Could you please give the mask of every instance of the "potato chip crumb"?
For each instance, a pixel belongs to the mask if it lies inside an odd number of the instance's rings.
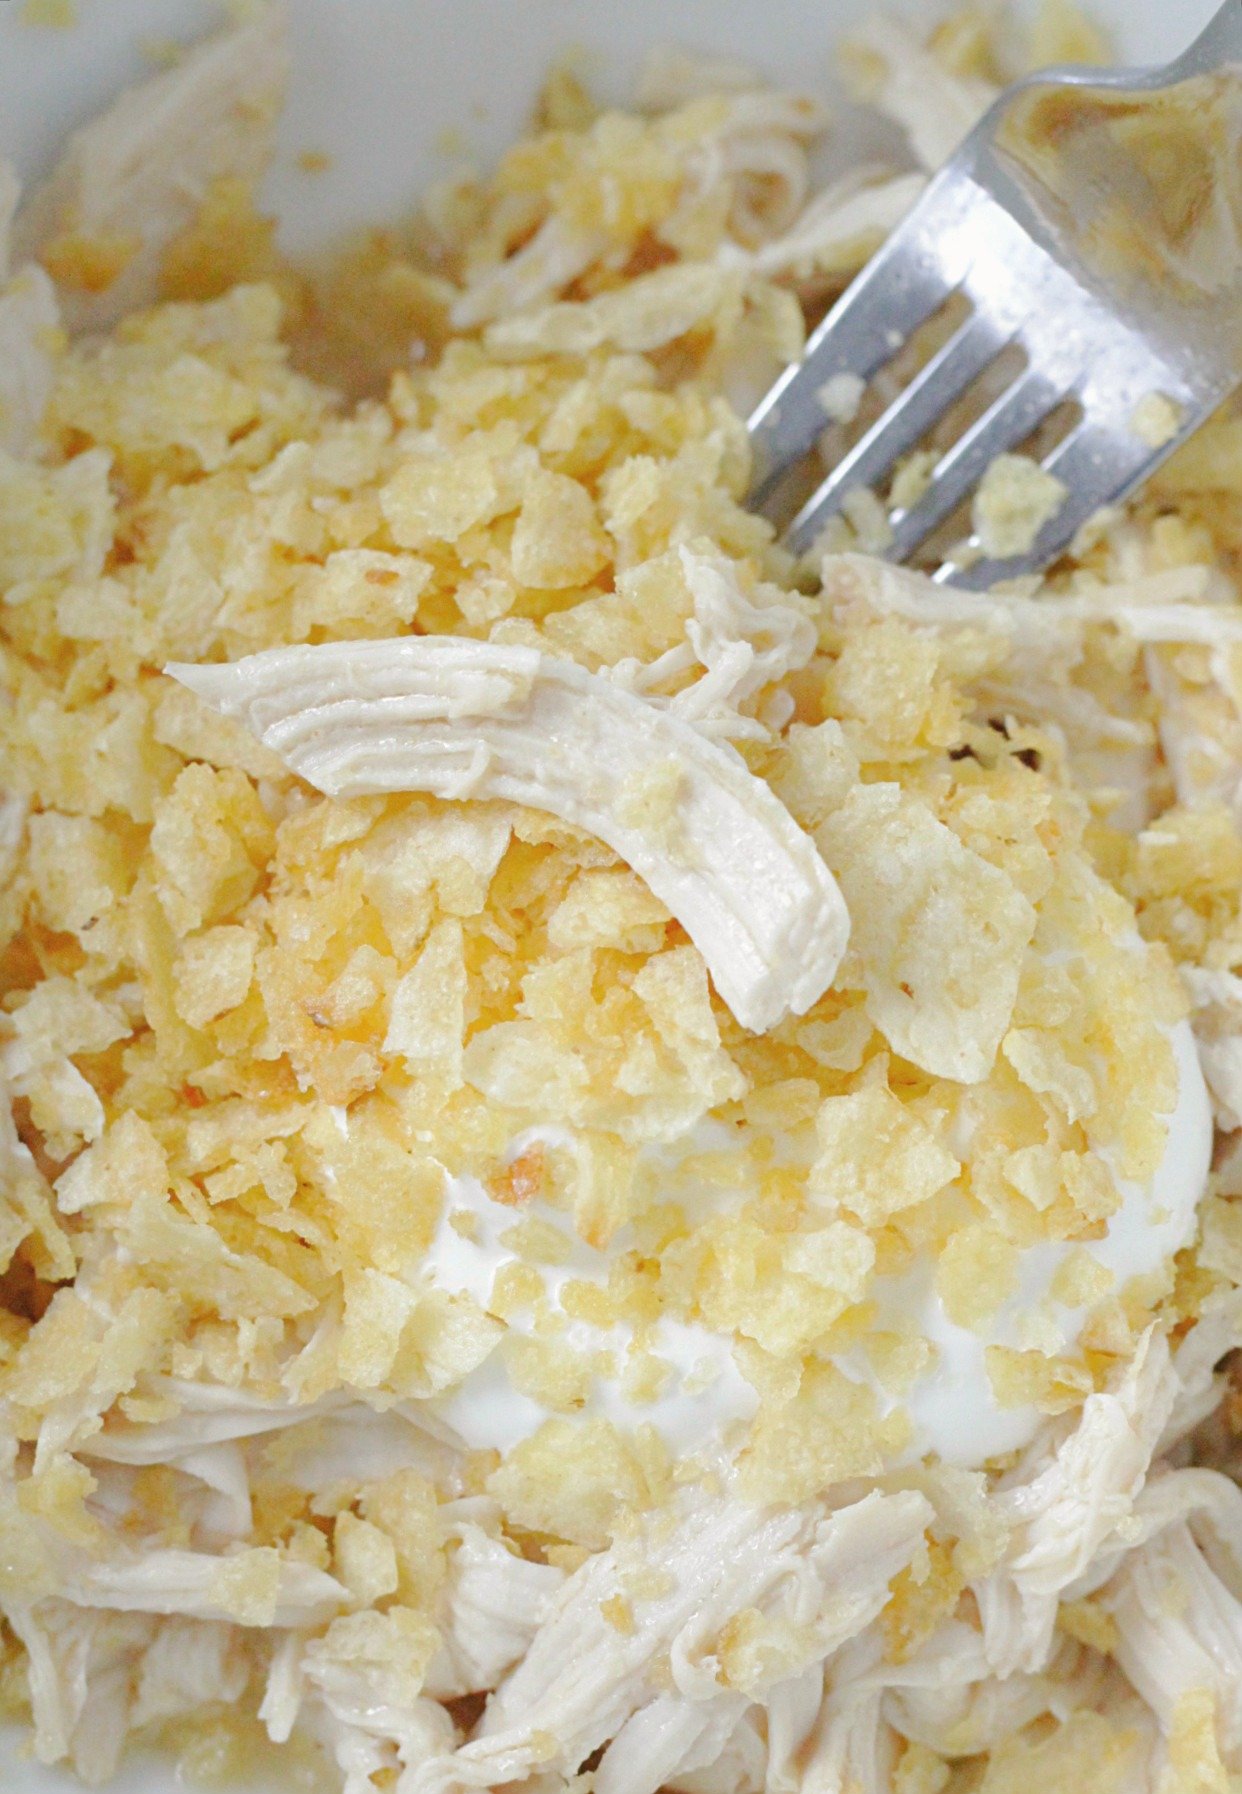
[[[1141,1744],[1135,1730],[1101,1715],[1078,1710],[1054,1728],[1018,1731],[1000,1742],[992,1752],[979,1786],[987,1794],[1026,1794],[1039,1787],[1096,1794],[1120,1794],[1131,1785]]]
[[[185,935],[223,918],[251,895],[259,880],[258,861],[272,850],[273,827],[251,783],[241,773],[195,765],[187,767],[157,808],[150,844],[157,869],[157,893],[171,925],[179,935]]]
[[[676,1582],[669,1571],[641,1568],[625,1575],[625,1586],[633,1601],[643,1602],[660,1600],[676,1592]]]
[[[360,1605],[368,1606],[397,1591],[400,1581],[395,1547],[391,1539],[371,1523],[346,1512],[338,1516],[334,1528],[333,1555],[336,1574]]]
[[[1104,65],[1113,60],[1115,50],[1108,33],[1101,24],[1071,0],[1044,0],[1031,21],[1026,63],[1031,70],[1046,68],[1054,64],[1069,63]]]
[[[950,1765],[941,1757],[925,1746],[914,1742],[907,1742],[894,1771],[894,1794],[942,1794],[950,1779],[951,1772]]]
[[[1079,1406],[1092,1391],[1093,1381],[1089,1371],[1069,1358],[1047,1356],[1037,1351],[1017,1351],[1007,1347],[989,1345],[985,1350],[986,1366],[993,1393],[998,1405],[1005,1408],[1032,1405],[1047,1414],[1058,1414]]]
[[[893,1663],[905,1663],[932,1634],[941,1621],[956,1609],[965,1581],[954,1562],[951,1549],[933,1540],[928,1547],[926,1560],[917,1570],[912,1567],[900,1572],[893,1582],[891,1596],[882,1616],[886,1659]]]
[[[821,109],[742,70],[665,59],[662,97],[635,114],[601,108],[571,67],[553,72],[533,127],[489,174],[442,182],[416,225],[370,230],[323,270],[287,269],[253,168],[197,179],[198,214],[155,259],[156,302],[106,332],[42,333],[52,387],[36,443],[0,456],[0,944],[7,973],[0,1022],[0,1383],[13,1462],[0,1450],[0,1593],[64,1654],[76,1578],[159,1549],[196,1553],[209,1620],[93,1608],[79,1677],[94,1713],[98,1665],[121,1662],[135,1713],[154,1713],[189,1658],[218,1718],[171,1721],[192,1762],[256,1778],[246,1711],[259,1684],[329,1722],[349,1774],[384,1785],[473,1726],[475,1698],[520,1675],[526,1640],[581,1595],[648,1694],[673,1696],[686,1668],[659,1635],[681,1583],[664,1565],[702,1511],[787,1540],[779,1586],[725,1595],[689,1666],[781,1744],[769,1690],[796,1688],[854,1612],[892,1665],[931,1660],[942,1627],[968,1651],[993,1591],[1026,1574],[1013,1494],[1097,1390],[1102,1408],[1153,1325],[1194,1362],[1194,1330],[1242,1277],[1242,1179],[1225,1148],[1195,1243],[1141,1279],[1111,1278],[1095,1250],[1166,1159],[1179,1086],[1171,1035],[1189,1013],[1227,1126],[1242,857],[1233,769],[1242,753],[1234,610],[1242,429],[1224,413],[1157,476],[1149,502],[1096,520],[1038,590],[956,595],[862,555],[795,567],[748,502],[751,450],[731,397],[802,354],[807,318],[856,268],[859,241],[784,263]],[[548,654],[684,718],[774,796],[842,883],[852,932],[832,988],[764,1034],[738,1027],[682,927],[617,853],[582,827],[517,803],[409,791],[332,799],[161,669],[235,662],[267,647],[399,641],[411,634]],[[1123,1788],[1143,1781],[1146,1741],[1124,1706],[1077,1712],[1078,1673],[1117,1676],[1123,1628],[1101,1595],[1060,1603],[1053,1658],[1028,1664],[1039,1715],[1010,1726],[990,1699],[948,1702],[924,1744],[900,1736],[918,1701],[889,1690],[875,1772],[903,1794]],[[903,55],[921,103],[969,116],[1037,43],[1098,49],[1095,34],[1060,0],[1020,34],[971,5],[919,44],[880,26],[855,71],[894,111]],[[928,1392],[989,1405],[902,1302],[919,1279],[984,1355],[992,1394],[1035,1449],[973,1470],[946,1461]],[[916,1491],[934,1512],[864,1597],[814,1590],[842,1507],[881,1527]],[[130,219],[98,230],[65,211],[44,250],[70,310],[138,281]],[[1064,490],[1029,459],[997,461],[974,499],[979,556],[1028,548]],[[675,858],[687,883],[685,768],[674,757],[625,790],[616,820]],[[924,494],[938,450],[906,456],[888,494],[849,494],[835,545],[888,552],[891,514]],[[1169,1776],[1223,1788],[1215,1708],[1196,1694],[1175,1710]],[[591,1794],[545,1714],[533,1712],[513,1775]],[[825,457],[862,414],[863,381],[840,375],[820,391]],[[0,1625],[0,1706],[26,1696],[23,1656]],[[1156,449],[1182,420],[1151,394],[1132,425]],[[850,215],[911,189],[879,177],[839,190]],[[61,1742],[83,1771],[98,1767],[85,1722]],[[179,79],[198,52],[165,45],[161,61]],[[30,0],[53,23],[68,0]]]
[[[201,1028],[244,1001],[253,975],[257,942],[254,935],[245,928],[233,925],[214,927],[184,940],[179,951],[174,975],[176,988],[175,1002],[179,1015],[190,1027]]]
[[[815,1654],[814,1629],[763,1613],[752,1607],[742,1609],[729,1619],[722,1630],[718,1645],[722,1679],[726,1685],[760,1699],[773,1684],[784,1679]]]
[[[1062,1602],[1058,1610],[1057,1627],[1064,1633],[1103,1655],[1113,1655],[1120,1643],[1120,1634],[1116,1621],[1106,1608],[1091,1600]]]
[[[941,1249],[936,1270],[936,1288],[948,1317],[957,1325],[977,1331],[982,1329],[1012,1297],[1018,1286],[1020,1258],[1019,1249],[989,1225],[978,1222],[955,1231]]]
[[[654,1441],[628,1440],[609,1423],[600,1419],[578,1422],[558,1419],[546,1421],[536,1434],[516,1446],[489,1479],[489,1489],[514,1524],[547,1533],[592,1550],[603,1550],[625,1511],[644,1512],[661,1500],[668,1474],[668,1462]]]
[[[856,487],[845,495],[841,502],[841,514],[850,526],[857,549],[866,554],[883,555],[893,542],[893,527],[886,507],[876,494],[864,487]]]
[[[494,1200],[504,1205],[520,1209],[537,1197],[543,1188],[547,1172],[547,1155],[543,1146],[536,1142],[517,1155],[510,1163],[488,1180],[488,1190]]]
[[[635,1630],[635,1619],[631,1603],[622,1595],[615,1595],[600,1601],[600,1611],[607,1622],[614,1630],[624,1636],[631,1636]]]
[[[684,830],[679,811],[688,789],[686,772],[676,761],[671,759],[653,765],[648,771],[631,777],[622,790],[618,808],[620,817],[625,825],[649,837],[675,859],[682,860],[686,851]]]
[[[120,843],[104,824],[84,816],[66,815],[50,810],[29,818],[28,852],[31,874],[44,920],[54,930],[79,935],[120,902],[131,884]]]
[[[53,278],[66,287],[85,294],[97,295],[105,292],[113,285],[142,249],[142,239],[138,235],[118,233],[92,236],[67,231],[46,242],[41,249],[41,259]],[[41,18],[38,22],[62,28],[73,23],[72,19]],[[56,9],[58,0],[33,0],[41,8]]]
[[[1135,407],[1130,418],[1130,427],[1144,444],[1154,450],[1163,448],[1179,434],[1183,423],[1182,409],[1178,403],[1161,392],[1148,393]]]
[[[1208,1270],[1218,1272],[1231,1281],[1235,1280],[1237,1272],[1242,1271],[1242,1202],[1209,1195],[1201,1210],[1201,1237],[1198,1254],[1200,1263]]]
[[[1035,925],[1035,909],[1007,874],[975,852],[916,798],[887,782],[857,786],[816,831],[816,840],[844,891],[854,925],[854,942],[871,1018],[898,1052],[932,1073],[974,1083],[987,1077],[1013,1012],[1026,950]],[[948,936],[936,919],[951,905],[957,919]]]
[[[1231,1779],[1222,1757],[1218,1729],[1217,1698],[1209,1688],[1190,1688],[1177,1698],[1168,1739],[1168,1764],[1160,1785],[1161,1794],[1180,1794],[1183,1789],[1203,1790],[1203,1794],[1227,1794]]]
[[[232,1558],[222,1559],[215,1575],[215,1600],[226,1615],[241,1625],[264,1627],[273,1625],[279,1593],[280,1561],[278,1553],[269,1547],[244,1550]]]
[[[996,457],[984,475],[972,504],[972,525],[985,555],[1002,560],[1030,553],[1044,526],[1061,510],[1068,492],[1062,481],[1024,455],[1007,454]]]
[[[462,924],[455,918],[446,918],[432,930],[414,964],[399,982],[391,995],[389,1026],[384,1041],[384,1052],[399,1055],[412,1072],[436,1076],[454,1087],[461,1082],[467,981]]]
[[[1080,1248],[1070,1253],[1055,1273],[1050,1289],[1053,1300],[1072,1308],[1091,1306],[1104,1300],[1113,1290],[1116,1281],[1113,1273],[1088,1252]]]
[[[335,1618],[324,1635],[309,1646],[308,1657],[312,1668],[369,1664],[383,1671],[390,1698],[403,1704],[416,1701],[437,1642],[437,1630],[429,1616],[403,1606],[394,1606],[383,1612],[364,1611]]]
[[[34,27],[62,30],[71,29],[78,21],[76,0],[23,0],[20,15],[21,23]]]
[[[940,458],[935,450],[915,450],[899,463],[890,488],[890,503],[895,510],[911,510],[927,493]]]
[[[533,478],[524,495],[512,538],[512,561],[515,576],[522,584],[543,589],[559,590],[588,583],[610,558],[611,543],[597,520],[590,494],[572,478],[544,471]]]
[[[897,1416],[880,1422],[871,1390],[850,1380],[832,1364],[807,1361],[796,1393],[783,1403],[767,1402],[752,1426],[749,1439],[740,1461],[741,1488],[751,1500],[803,1502],[837,1481],[878,1474],[886,1444],[900,1437],[901,1427]]]
[[[816,397],[827,418],[838,425],[851,423],[857,415],[865,389],[865,382],[856,375],[843,372],[835,375],[817,389]]]
[[[920,1336],[875,1329],[868,1334],[864,1342],[867,1355],[885,1392],[899,1396],[907,1394],[914,1384],[934,1366],[938,1352],[931,1341]]]
[[[827,1209],[847,1209],[868,1226],[880,1225],[909,1207],[929,1200],[958,1175],[959,1162],[923,1123],[887,1089],[873,1085],[850,1095],[827,1098],[816,1119],[819,1154],[812,1169],[809,1187],[813,1201]]]
[[[444,1535],[434,1485],[413,1470],[400,1470],[364,1485],[359,1501],[364,1518],[390,1540],[395,1551],[401,1599],[412,1607],[427,1603],[443,1583],[447,1570]]]

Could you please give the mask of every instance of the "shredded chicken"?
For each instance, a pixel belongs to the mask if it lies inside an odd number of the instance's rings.
[[[141,1615],[119,1615],[86,1611],[70,1601],[48,1600],[32,1608],[5,1603],[4,1617],[28,1653],[35,1753],[39,1761],[50,1765],[67,1760],[87,1783],[109,1779],[117,1770],[126,1739],[142,1703],[147,1713],[168,1717],[196,1710],[203,1699],[238,1697],[237,1667],[230,1673],[222,1659],[234,1647],[231,1628],[195,1625],[166,1640],[180,1650],[180,1662],[193,1678],[179,1705],[174,1694],[177,1672],[162,1651],[161,1623]],[[232,1650],[244,1683],[247,1671],[242,1653]],[[137,1701],[132,1693],[135,1675],[141,1676]],[[162,1660],[167,1667],[163,1679],[156,1665]],[[159,1698],[159,1678],[163,1680],[163,1700]]]
[[[560,301],[530,313],[506,314],[488,328],[484,339],[489,349],[505,355],[584,354],[606,346],[632,352],[645,352],[665,346],[711,318],[723,306],[737,303],[742,289],[739,275],[706,263],[690,263],[655,270],[616,290],[584,301]]]
[[[907,136],[917,170],[869,162],[812,191],[825,108],[738,67],[670,51],[649,60],[634,114],[600,113],[567,74],[544,102],[567,113],[499,172],[438,195],[436,300],[459,337],[357,412],[286,365],[276,294],[262,286],[129,317],[158,298],[167,254],[223,181],[249,188],[264,170],[286,61],[279,9],[259,5],[81,129],[27,204],[0,163],[0,614],[5,682],[0,904],[9,977],[0,1036],[0,1692],[25,1681],[38,1760],[106,1779],[131,1739],[254,1705],[272,1743],[315,1742],[342,1794],[659,1794],[1025,1794],[1032,1788],[1216,1794],[1242,1777],[1242,1502],[1230,1357],[1242,1344],[1242,993],[1236,912],[1242,791],[1242,631],[1231,526],[1212,522],[1237,451],[1224,418],[1207,490],[1172,463],[1172,501],[1093,525],[1053,580],[972,595],[861,555],[829,555],[813,598],[745,503],[744,401],[801,349],[808,314],[879,246],[993,99],[998,44],[982,12],[927,47],[893,19],[868,20],[841,54],[846,77]],[[955,1361],[903,1311],[876,1320],[888,1266],[936,1255],[937,1312],[969,1325],[1051,1245],[1065,1259],[1048,1299],[969,1343],[989,1366],[980,1396],[1031,1418],[1023,1450],[959,1467],[911,1449],[919,1378]],[[1177,1260],[1123,1288],[1089,1251],[1115,1223],[1113,1175],[1154,1190],[1186,998],[1225,1147]],[[511,1451],[466,1453],[448,1416],[500,1370],[544,1424]],[[657,1410],[710,1389],[723,1364],[747,1401],[700,1459],[668,1449]],[[468,1177],[502,1219],[504,1269],[479,1293],[436,1282],[430,1247],[476,1245]],[[549,1302],[545,1273],[585,1244],[612,1273]],[[591,1406],[608,1376],[638,1417],[614,1428]],[[1047,946],[1090,916],[1098,956]],[[862,393],[825,393],[825,421],[853,422]],[[710,1337],[717,1357],[674,1367],[673,1343]],[[1134,940],[1137,1021],[1112,946]]]
[[[784,1015],[803,1013],[829,985],[845,946],[849,922],[836,885],[811,843],[771,794],[729,751],[704,740],[693,726],[626,693],[613,682],[529,650],[434,638],[271,651],[226,668],[177,666],[168,670],[222,713],[241,719],[297,772],[329,795],[424,790],[442,797],[498,797],[548,811],[605,839],[678,917],[702,953],[724,999],[744,1026],[761,1031]]]
[[[549,300],[599,258],[607,240],[587,231],[571,231],[560,217],[553,214],[521,249],[474,280],[453,304],[450,317],[457,328],[471,328],[522,312]]]
[[[710,193],[725,186],[732,196],[727,219],[730,238],[744,246],[753,246],[790,228],[802,211],[810,181],[805,146],[823,134],[828,118],[822,105],[808,96],[758,88],[717,101],[718,110],[705,131],[697,133],[684,158],[684,191],[661,232],[675,246],[682,234],[685,214]]]
[[[1113,790],[1113,822],[1135,834],[1150,821],[1158,747],[1181,802],[1195,809],[1221,802],[1242,815],[1242,782],[1237,769],[1242,729],[1228,674],[1229,658],[1242,643],[1239,615],[1207,567],[1188,565],[1105,583],[1080,577],[1069,590],[975,594],[940,587],[919,573],[859,555],[833,555],[823,562],[824,591],[834,606],[862,605],[878,615],[897,617],[934,633],[979,632],[996,642],[1000,657],[974,682],[981,714],[1009,713],[1045,731],[1058,731],[1085,790]],[[1083,671],[1091,635],[1101,630],[1119,632],[1125,641],[1143,645],[1143,668],[1159,707],[1157,728],[1146,718],[1102,706]],[[1180,648],[1204,649],[1209,657],[1208,677],[1185,681],[1175,665]]]
[[[89,1565],[73,1580],[79,1604],[127,1612],[184,1615],[189,1618],[213,1621],[236,1617],[227,1595],[220,1592],[221,1568],[229,1562],[192,1552],[149,1550],[133,1561]],[[309,1565],[281,1563],[272,1599],[254,1622],[282,1629],[313,1625],[331,1616],[346,1602],[346,1591],[333,1578]]]
[[[649,664],[622,662],[610,669],[610,679],[662,706],[713,739],[771,740],[771,729],[783,727],[794,711],[787,693],[776,689],[788,675],[805,667],[816,649],[816,630],[809,614],[790,603],[777,587],[757,593],[767,601],[756,604],[739,586],[735,568],[715,552],[681,546],[678,555],[694,608],[686,626],[686,642]],[[660,689],[697,668],[705,674],[667,700]],[[762,717],[743,708],[767,690]]]
[[[15,456],[26,456],[33,447],[54,381],[60,314],[53,285],[43,269],[30,263],[12,272],[10,265],[10,235],[21,189],[10,166],[0,160],[0,448]]]
[[[814,197],[787,231],[748,252],[730,245],[723,246],[719,258],[725,266],[743,265],[768,278],[791,278],[802,283],[817,275],[842,275],[861,266],[920,198],[926,183],[919,174],[887,174],[883,169],[852,170]]]
[[[1230,647],[1242,641],[1242,624],[1234,607],[1204,601],[1207,583],[1203,568],[1186,568],[1122,585],[1084,587],[1071,593],[1028,596],[1015,593],[976,594],[946,589],[918,573],[861,555],[828,555],[823,564],[824,592],[833,603],[863,602],[881,614],[896,616],[932,629],[978,629],[1002,634],[1016,651],[1054,656],[1077,643],[1085,626],[1113,623],[1141,642]]]
[[[1083,1577],[1128,1520],[1177,1395],[1177,1381],[1164,1340],[1149,1336],[1113,1391],[1088,1396],[1080,1422],[1055,1451],[1046,1467],[1021,1467],[1009,1488],[1003,1478],[995,1495],[997,1511],[1013,1528],[1006,1562],[974,1588],[982,1619],[985,1657],[995,1674],[1038,1673],[1050,1654],[1059,1598]]]
[[[1168,1733],[1173,1727],[1179,1700],[1189,1691],[1208,1689],[1215,1695],[1223,1749],[1234,1755],[1242,1743],[1242,1559],[1238,1555],[1242,1499],[1235,1484],[1226,1483],[1230,1507],[1227,1555],[1217,1554],[1217,1567],[1227,1570],[1223,1577],[1197,1541],[1191,1525],[1175,1521],[1147,1543],[1128,1553],[1103,1598],[1118,1627],[1117,1662]]]
[[[412,1794],[484,1787],[518,1779],[547,1764],[545,1737],[556,1739],[555,1765],[570,1771],[600,1744],[612,1739],[601,1769],[615,1794],[654,1794],[661,1783],[694,1766],[706,1732],[714,1730],[717,1749],[738,1717],[745,1691],[722,1687],[714,1643],[729,1617],[746,1609],[811,1630],[804,1653],[822,1660],[872,1620],[887,1599],[887,1583],[917,1550],[931,1511],[919,1495],[871,1496],[829,1515],[812,1508],[767,1514],[739,1501],[691,1501],[674,1531],[658,1526],[646,1536],[592,1557],[566,1584],[519,1665],[491,1696],[477,1739],[426,1765],[412,1783]],[[641,1620],[627,1635],[608,1623],[599,1606],[622,1587],[626,1571],[637,1566],[667,1582],[668,1593],[644,1603]],[[677,1699],[662,1696],[651,1683],[655,1663],[666,1655]]]
[[[980,78],[955,76],[894,17],[877,13],[852,31],[843,48],[845,68],[860,96],[870,101],[902,128],[919,163],[930,172],[936,172],[949,158],[997,96],[998,90]]]
[[[251,20],[204,40],[172,67],[123,92],[113,106],[71,136],[53,173],[27,197],[16,217],[12,239],[17,260],[42,261],[55,275],[66,323],[73,330],[105,328],[157,296],[164,251],[193,223],[212,184],[224,178],[255,181],[267,165],[287,68],[283,12],[275,3],[262,6]]]
[[[427,1692],[436,1698],[450,1698],[495,1688],[531,1648],[567,1578],[555,1565],[533,1563],[515,1555],[499,1537],[475,1521],[464,1517],[452,1526],[453,1549],[443,1600],[444,1619],[440,1651],[428,1670]]]
[[[1213,649],[1208,680],[1185,681],[1168,655],[1149,648],[1146,658],[1147,675],[1160,703],[1159,742],[1179,800],[1190,808],[1221,802],[1242,817],[1242,774],[1239,770],[1237,750],[1242,738],[1242,722],[1227,672],[1226,638],[1207,643]]]
[[[1228,1133],[1242,1127],[1242,979],[1230,972],[1191,967],[1184,974],[1194,1005],[1194,1023],[1200,1058],[1213,1099],[1218,1125]]]

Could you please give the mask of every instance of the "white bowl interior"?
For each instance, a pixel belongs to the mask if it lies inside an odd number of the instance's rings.
[[[293,0],[295,73],[269,193],[289,248],[300,249],[362,222],[389,220],[407,210],[422,186],[467,158],[485,164],[520,130],[544,70],[568,46],[581,46],[592,82],[614,97],[622,98],[646,47],[669,42],[758,63],[773,76],[821,93],[831,90],[833,41],[850,22],[876,6],[871,0],[623,0]],[[64,132],[95,112],[120,85],[144,72],[143,40],[197,35],[219,12],[210,0],[77,0],[79,24],[67,32],[23,26],[20,0],[0,1],[0,151],[29,179],[47,167]],[[1135,61],[1164,61],[1186,45],[1215,10],[1215,0],[1095,0],[1094,10],[1115,27],[1122,56]],[[934,9],[924,0],[885,0],[890,9],[925,22]],[[328,170],[311,176],[298,168],[297,156],[310,149],[329,157]],[[847,154],[850,122],[843,120],[838,138]]]
[[[609,97],[623,98],[645,48],[667,42],[757,63],[776,78],[819,93],[832,90],[833,39],[874,0],[623,0],[378,0],[293,0],[295,74],[267,196],[280,218],[283,240],[295,252],[334,237],[350,226],[400,216],[425,184],[468,159],[482,165],[520,130],[544,70],[567,46],[581,47],[585,73]],[[0,152],[29,180],[46,170],[64,133],[99,110],[120,87],[149,69],[141,46],[153,39],[195,37],[219,15],[209,0],[77,0],[78,24],[65,32],[23,25],[19,0],[0,1]],[[1134,62],[1163,62],[1185,47],[1216,10],[1216,0],[1095,0],[1093,11],[1114,27],[1122,56]],[[0,1783],[13,1794],[72,1794],[80,1783],[22,1759],[18,1739],[0,1734]],[[167,1794],[172,1781],[167,1766],[146,1762],[125,1768],[114,1794]],[[327,171],[310,176],[298,167],[298,155],[312,149],[329,157]],[[890,10],[927,21],[927,0],[890,0]],[[838,131],[847,156],[853,127],[847,112]]]

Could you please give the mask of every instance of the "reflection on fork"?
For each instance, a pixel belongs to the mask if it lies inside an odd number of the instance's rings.
[[[1236,388],[1242,369],[1242,190],[1237,146],[1242,139],[1242,0],[1230,0],[1192,48],[1169,68],[1143,73],[1066,69],[1037,75],[1000,98],[811,338],[804,357],[777,382],[749,420],[758,471],[751,502],[786,528],[789,547],[804,554],[856,494],[885,491],[883,552],[893,559],[930,558],[940,579],[980,589],[1049,564],[1096,512],[1125,498]],[[1032,454],[1025,466],[1036,507],[1020,547],[958,525],[959,514],[997,459],[1020,448]],[[911,360],[915,369],[890,404],[873,400],[851,442],[829,428],[836,395],[894,383]],[[806,462],[826,433],[833,465],[817,484]]]

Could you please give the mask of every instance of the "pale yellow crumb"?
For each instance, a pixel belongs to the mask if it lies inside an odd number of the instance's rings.
[[[1163,448],[1179,434],[1184,420],[1183,408],[1174,400],[1159,391],[1147,394],[1135,407],[1130,418],[1130,426],[1136,436],[1153,450]]]
[[[71,30],[78,22],[77,0],[22,0],[19,16],[22,23],[32,27],[59,30]]]

